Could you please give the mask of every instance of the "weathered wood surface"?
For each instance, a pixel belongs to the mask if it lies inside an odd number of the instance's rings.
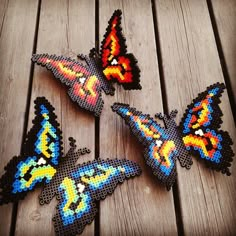
[[[28,89],[30,69],[31,62],[30,61],[33,47],[37,9],[37,1],[24,0],[22,1],[13,1],[1,1],[0,6],[0,53],[1,57],[0,64],[0,79],[1,83],[0,88],[0,151],[0,175],[4,174],[3,168],[14,155],[19,155],[20,153],[22,138],[24,130],[24,123]],[[12,204],[1,206],[0,211],[0,235],[8,235],[10,231],[11,218],[12,212]]]
[[[178,122],[186,108],[186,107],[199,92],[204,91],[206,87],[214,83],[224,81],[218,55],[207,6],[205,0],[184,0],[180,1],[170,0],[156,0],[156,9],[162,56],[167,100],[169,111],[175,109],[179,109]],[[235,224],[236,218],[235,212],[236,206],[236,181],[235,177],[236,171],[236,167],[235,162],[232,169],[233,176],[227,177],[208,169],[201,163],[193,158],[194,162],[190,172],[178,166],[178,187],[181,210],[184,232],[187,235],[229,235],[236,232]],[[236,136],[235,132],[235,128],[229,103],[227,92],[225,92],[222,98],[221,107],[224,113],[222,129],[228,130],[234,141]]]
[[[42,2],[40,14],[37,48],[36,52],[63,55],[74,57],[79,53],[87,53],[91,47],[95,44],[95,6],[94,1],[66,1],[48,0]],[[45,96],[53,105],[63,132],[64,154],[69,150],[69,144],[68,137],[73,136],[77,141],[77,147],[87,147],[91,149],[91,153],[80,158],[79,162],[91,160],[94,158],[94,118],[90,115],[80,110],[72,103],[67,95],[67,90],[61,86],[60,82],[53,78],[53,75],[44,68],[35,65],[32,89],[32,93],[30,109],[30,116],[28,126],[28,130],[31,126],[31,121],[34,116],[34,101],[37,96]],[[57,201],[55,199],[48,205],[40,206],[38,199],[41,190],[39,189],[34,192],[27,195],[26,199],[19,203],[16,227],[16,235],[54,235],[54,228],[52,219]],[[94,228],[92,224],[84,230],[84,235],[93,235]]]
[[[151,115],[161,111],[167,106],[168,110],[177,108],[179,112],[177,122],[179,121],[186,107],[196,95],[209,85],[218,81],[224,82],[223,75],[208,6],[206,0],[109,0],[72,0],[68,1],[42,0],[39,10],[39,27],[37,28],[37,19],[38,1],[28,1],[0,0],[0,50],[1,60],[0,69],[1,73],[0,100],[1,107],[0,114],[0,152],[1,156],[0,167],[0,174],[4,173],[3,168],[13,155],[20,153],[24,124],[28,119],[27,130],[31,128],[34,115],[34,99],[38,96],[45,96],[53,105],[63,132],[64,152],[68,151],[68,137],[72,136],[77,139],[77,146],[90,148],[92,153],[81,158],[80,162],[95,159],[95,141],[101,158],[126,158],[137,162],[141,165],[143,172],[141,176],[125,182],[116,188],[115,192],[105,200],[100,202],[99,217],[89,226],[85,227],[84,235],[216,235],[235,235],[236,231],[236,175],[236,163],[231,169],[233,174],[230,178],[209,170],[199,161],[194,159],[194,164],[189,172],[178,165],[178,173],[177,188],[167,192],[154,177],[144,163],[142,149],[120,117],[111,111],[110,106],[115,102],[128,103]],[[99,42],[101,42],[109,19],[114,10],[118,8],[122,10],[122,28],[127,41],[128,51],[134,53],[139,62],[141,73],[141,82],[143,89],[139,91],[124,91],[121,86],[116,86],[115,96],[103,96],[105,103],[99,124],[96,123],[99,136],[95,137],[95,120],[93,116],[77,108],[66,95],[66,89],[44,68],[36,66],[30,79],[31,64],[30,59],[33,50],[35,30],[38,28],[36,53],[48,53],[75,57],[79,53],[87,54],[90,49],[95,46],[95,31],[99,31]],[[15,235],[54,235],[54,228],[51,220],[56,202],[55,198],[49,205],[39,206],[38,197],[41,190],[39,189],[27,195],[26,199],[18,204]],[[233,90],[235,93],[235,18],[236,6],[233,0],[211,0],[224,56]],[[227,92],[222,97],[221,107],[224,113],[222,129],[229,131],[234,141],[236,134]],[[11,224],[12,205],[0,206],[0,235],[9,235]],[[29,117],[25,117],[27,104],[30,98]],[[29,98],[27,92],[32,78],[32,86]],[[97,23],[95,17],[96,8],[99,20]]]
[[[233,91],[234,101],[236,104],[236,48],[236,22],[235,18],[236,12],[236,1],[234,0],[227,0],[223,1],[219,0],[212,0],[212,5],[213,11],[215,18],[218,32],[226,66],[226,68],[232,88]]]
[[[122,24],[123,32],[127,39],[128,51],[134,53],[138,60],[141,71],[141,76],[142,90],[129,92],[124,90],[118,86],[114,97],[105,96],[105,106],[100,121],[100,153],[101,157],[125,157],[139,163],[143,171],[142,176],[137,177],[133,180],[129,180],[121,185],[114,193],[111,197],[100,203],[100,235],[164,235],[177,234],[177,230],[176,223],[172,191],[166,192],[165,188],[159,184],[145,164],[142,154],[142,149],[135,138],[132,137],[129,129],[121,118],[111,111],[110,107],[115,101],[127,103],[153,115],[157,109],[162,109],[162,102],[157,60],[153,20],[151,5],[151,1],[147,0],[143,1],[128,1],[124,2],[115,0],[113,1],[100,1],[99,15],[100,17],[100,39],[101,41],[109,18],[114,9],[118,8],[122,10]]]

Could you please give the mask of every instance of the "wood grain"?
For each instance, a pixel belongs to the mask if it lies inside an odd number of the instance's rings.
[[[40,14],[40,20],[38,38],[37,53],[48,53],[75,57],[79,53],[88,53],[89,49],[95,46],[95,1],[77,0],[67,1],[46,0],[42,2]],[[93,116],[81,110],[74,104],[71,101],[67,95],[67,91],[57,80],[53,78],[52,74],[45,69],[35,65],[33,80],[32,95],[30,109],[30,116],[28,128],[30,128],[34,110],[34,99],[38,96],[45,96],[53,105],[63,132],[64,152],[68,152],[68,137],[73,136],[77,141],[77,147],[83,147],[85,146],[91,149],[91,154],[82,157],[79,162],[87,161],[94,159],[94,120]],[[27,195],[27,198],[19,204],[16,229],[16,235],[54,235],[54,228],[52,218],[56,204],[56,200],[52,201],[49,205],[40,206],[38,200],[39,190]],[[94,235],[94,224],[86,227],[83,235]]]
[[[233,90],[234,98],[235,104],[236,102],[236,48],[236,39],[235,41],[236,33],[236,1],[234,0],[228,0],[224,1],[218,0],[211,0],[215,18],[216,19],[217,27],[223,52],[226,63],[227,68],[229,75],[230,82]]]
[[[139,163],[143,171],[141,176],[125,182],[116,188],[115,192],[100,203],[99,232],[94,231],[94,222],[85,228],[83,235],[93,235],[97,233],[101,235],[177,235],[176,218],[183,227],[183,235],[235,235],[236,229],[236,163],[231,167],[232,177],[227,177],[206,168],[204,164],[196,158],[190,172],[177,165],[178,175],[177,185],[181,214],[175,212],[172,190],[168,193],[153,176],[150,169],[145,165],[142,153],[143,148],[131,134],[128,127],[120,117],[113,113],[110,107],[114,102],[123,102],[152,115],[163,110],[163,92],[169,111],[176,108],[180,111],[176,122],[180,120],[186,107],[199,92],[204,91],[207,86],[216,82],[224,82],[223,75],[207,4],[205,0],[154,0],[160,49],[162,61],[157,60],[155,36],[151,0],[99,0],[99,37],[101,42],[109,19],[116,8],[123,11],[122,24],[123,32],[127,40],[128,52],[132,52],[137,57],[141,71],[141,82],[143,89],[139,91],[124,91],[121,86],[116,86],[115,97],[103,95],[105,102],[100,121],[100,158],[126,158]],[[0,152],[1,156],[0,167],[0,176],[4,167],[13,155],[20,153],[23,134],[31,64],[30,60],[33,48],[37,13],[38,1],[23,0],[19,1],[0,0],[0,52],[1,58],[0,69],[1,73],[0,100]],[[49,53],[74,57],[79,53],[88,54],[89,49],[95,46],[95,0],[58,0],[42,0],[37,42],[37,53]],[[77,146],[91,148],[91,154],[81,157],[79,163],[94,159],[95,139],[95,122],[92,115],[81,110],[68,98],[66,89],[44,68],[35,65],[34,71],[28,125],[28,131],[31,127],[34,114],[34,99],[38,96],[46,96],[55,108],[63,132],[64,152],[68,150],[68,137],[72,136],[77,139]],[[15,235],[54,235],[54,228],[51,220],[57,203],[55,198],[49,205],[40,206],[38,201],[39,189],[32,193],[29,193],[25,200],[19,203]],[[235,48],[236,25],[235,21],[236,5],[234,0],[211,0],[224,56],[235,98],[236,85]],[[222,129],[229,131],[232,139],[236,139],[235,128],[226,90],[223,96],[221,105],[224,115]],[[0,206],[0,235],[9,235],[11,223],[12,205]],[[158,63],[162,66],[165,91],[161,91]]]
[[[1,35],[1,31],[2,33],[3,26],[5,19],[6,14],[8,6],[9,0],[2,0],[0,6],[0,37]]]
[[[0,76],[1,83],[0,90],[0,134],[0,154],[1,158],[0,163],[0,177],[4,172],[4,167],[13,156],[20,154],[21,144],[24,125],[24,115],[26,107],[27,95],[29,82],[30,66],[30,59],[33,47],[37,7],[37,1],[24,0],[22,1],[13,1],[1,1],[0,8],[0,53],[1,57],[0,70],[1,71]],[[12,204],[8,204],[0,207],[0,235],[8,235],[10,230],[12,208]]]
[[[176,108],[179,109],[178,122],[187,106],[198,93],[205,90],[207,86],[216,82],[224,82],[223,76],[217,50],[214,36],[206,1],[202,0],[197,1],[193,0],[155,0],[156,7],[158,26],[163,64],[167,100],[169,111]],[[178,186],[184,233],[187,235],[232,235],[236,233],[236,226],[234,222],[236,221],[235,209],[236,205],[236,164],[234,163],[231,169],[233,175],[228,177],[210,170],[198,160],[194,159],[194,163],[190,171],[185,170],[178,165]],[[227,92],[225,92],[221,100],[221,106],[224,115],[222,129],[229,131],[234,141],[236,136],[232,115],[230,108]]]
[[[152,116],[157,111],[162,111],[162,102],[155,42],[153,20],[151,2],[147,0],[143,1],[108,1],[102,0],[99,6],[99,33],[101,42],[108,21],[115,9],[121,9],[123,13],[122,18],[122,24],[123,32],[127,40],[128,52],[132,52],[138,60],[141,71],[141,79],[142,91],[124,91],[122,87],[116,86],[116,92],[114,97],[104,96],[105,104],[100,121],[100,156],[103,158],[126,158],[139,163],[143,171],[142,175],[131,180],[126,181],[120,186],[118,186],[112,196],[100,203],[100,235],[175,235],[177,232],[174,206],[172,192],[167,192],[165,188],[158,182],[144,163],[143,152],[143,148],[131,134],[129,128],[121,118],[116,114],[112,112],[110,106],[115,102],[124,102],[136,107],[146,113],[149,112]]]

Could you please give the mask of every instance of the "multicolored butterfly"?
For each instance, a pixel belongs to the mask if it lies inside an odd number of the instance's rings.
[[[101,47],[100,55],[96,53],[95,49],[91,49],[89,56],[81,55],[83,54],[78,55],[78,59],[85,60],[86,65],[84,65],[78,61],[62,56],[43,54],[37,54],[32,56],[32,61],[37,63],[39,65],[44,66],[53,73],[53,75],[69,88],[68,94],[70,98],[82,108],[94,113],[95,116],[100,116],[103,107],[102,90],[107,94],[114,95],[114,89],[111,82],[115,81],[123,85],[124,89],[141,89],[140,83],[140,71],[137,65],[137,61],[133,55],[134,54],[128,54],[126,48],[125,39],[121,32],[121,16],[122,12],[120,10],[116,10],[113,14],[108,24]]]
[[[74,235],[82,232],[85,226],[93,221],[97,210],[94,202],[103,199],[114,191],[118,183],[122,183],[127,178],[133,177],[141,174],[141,168],[135,163],[126,159],[120,160],[116,159],[112,160],[103,160],[99,159],[79,165],[75,165],[79,156],[91,152],[85,148],[76,151],[75,139],[70,138],[70,149],[64,158],[62,156],[62,138],[60,129],[53,111],[54,109],[46,99],[42,97],[35,100],[35,112],[36,116],[33,122],[33,126],[27,135],[23,148],[22,155],[12,159],[5,168],[5,172],[0,180],[0,205],[11,202],[15,202],[24,198],[27,193],[34,190],[37,186],[44,185],[43,191],[39,197],[40,204],[49,203],[54,196],[57,195],[58,203],[55,216],[55,230],[57,234],[64,235]]]
[[[177,114],[177,110],[171,112],[169,116],[159,113],[155,116],[164,120],[165,128],[160,126],[150,115],[140,112],[126,104],[115,103],[111,108],[122,117],[130,127],[132,132],[145,147],[144,155],[146,162],[151,168],[153,172],[161,182],[165,184],[168,191],[174,183],[176,178],[176,158],[178,158],[182,167],[190,168],[192,164],[191,154],[198,156],[206,162],[207,166],[215,170],[220,171],[224,174],[230,175],[229,168],[233,159],[234,154],[231,147],[232,141],[228,133],[219,129],[222,122],[221,117],[223,115],[219,107],[220,97],[225,87],[224,84],[217,83],[208,87],[205,92],[199,94],[188,107],[178,127],[174,120]]]
[[[14,156],[5,168],[5,172],[0,179],[0,204],[17,201],[24,198],[28,192],[34,190],[35,187],[43,183],[49,183],[57,171],[58,165],[63,154],[62,140],[61,133],[58,122],[56,120],[56,116],[53,111],[54,109],[48,101],[44,97],[40,97],[35,100],[35,117],[33,121],[33,126],[27,135],[22,149],[22,155],[18,156]]]

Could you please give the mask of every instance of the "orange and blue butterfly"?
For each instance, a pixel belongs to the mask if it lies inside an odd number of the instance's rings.
[[[96,116],[100,116],[103,107],[102,90],[107,94],[114,95],[114,88],[111,81],[115,81],[119,84],[123,84],[124,89],[141,89],[140,80],[140,71],[135,58],[133,54],[127,53],[127,47],[125,43],[125,39],[122,34],[121,23],[121,16],[122,12],[120,10],[116,10],[113,14],[108,24],[101,46],[100,55],[92,48],[88,57],[79,53],[78,58],[85,61],[87,65],[85,65],[78,61],[67,57],[44,54],[36,54],[32,56],[32,61],[39,65],[44,66],[53,73],[53,75],[69,88],[68,93],[69,97],[80,107],[91,112]]]
[[[221,96],[225,87],[224,84],[217,83],[209,86],[205,92],[199,94],[187,108],[179,126],[178,127],[174,120],[178,111],[173,111],[168,115],[156,114],[157,117],[164,120],[165,128],[158,124],[150,115],[140,112],[126,104],[116,103],[112,106],[113,111],[120,115],[126,122],[129,126],[132,132],[145,147],[144,154],[146,162],[160,181],[166,185],[169,190],[176,180],[176,158],[178,158],[182,167],[190,168],[192,164],[191,154],[199,157],[204,160],[208,167],[221,172],[226,175],[230,175],[229,168],[233,159],[234,154],[231,147],[233,143],[228,133],[219,129],[222,122],[221,117],[223,115],[219,106]]]
[[[0,179],[0,205],[17,201],[24,198],[28,192],[32,191],[39,186],[44,186],[39,198],[39,204],[49,203],[56,194],[59,201],[56,209],[55,220],[55,232],[60,235],[74,235],[82,232],[85,226],[93,221],[97,210],[94,202],[103,199],[109,194],[113,192],[117,185],[127,179],[141,174],[141,169],[137,164],[131,161],[123,159],[105,160],[98,159],[79,165],[75,165],[79,156],[91,152],[85,148],[76,151],[75,139],[70,138],[70,148],[67,154],[63,157],[62,134],[59,123],[57,122],[53,106],[43,97],[35,99],[35,117],[33,121],[33,126],[28,133],[22,148],[22,155],[14,157],[5,168],[5,172]]]

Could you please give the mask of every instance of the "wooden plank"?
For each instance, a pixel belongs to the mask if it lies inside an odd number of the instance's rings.
[[[224,1],[216,0],[211,0],[215,18],[216,19],[217,27],[224,56],[226,63],[227,68],[229,75],[230,82],[232,87],[234,98],[235,104],[236,102],[236,56],[235,58],[236,50],[236,43],[235,39],[236,33],[236,1],[234,0],[228,0]]]
[[[46,0],[42,2],[40,14],[40,20],[38,38],[37,53],[48,53],[75,57],[79,53],[88,53],[89,49],[95,45],[95,1],[77,0],[67,1]],[[51,73],[36,65],[34,73],[32,95],[30,110],[30,116],[28,128],[30,128],[34,110],[34,99],[38,96],[45,96],[52,103],[56,110],[63,134],[64,147],[64,151],[67,152],[69,148],[68,137],[73,136],[77,141],[78,147],[87,147],[91,149],[91,154],[83,157],[78,161],[81,162],[94,159],[94,119],[92,115],[86,113],[73,104],[67,95],[66,90],[58,81],[54,79]],[[26,199],[19,204],[16,229],[16,235],[54,235],[54,228],[52,220],[55,211],[56,199],[48,205],[39,206],[38,196],[41,190],[38,190],[33,193],[29,194]],[[85,228],[84,235],[94,235],[94,226],[93,224]]]
[[[224,81],[215,41],[206,1],[202,0],[197,1],[193,0],[155,0],[156,7],[158,26],[163,63],[163,67],[167,97],[167,101],[169,110],[177,108],[179,112],[177,119],[178,122],[185,111],[186,107],[199,92],[203,91],[211,84]],[[220,173],[207,169],[205,165],[194,159],[194,163],[190,171],[185,170],[178,165],[178,182],[179,194],[183,225],[185,235],[233,235],[236,231],[236,217],[235,212],[236,203],[235,199],[236,193],[236,163],[231,170],[233,174],[231,177],[224,176]],[[226,91],[221,100],[221,106],[224,115],[222,129],[229,131],[233,140],[235,140],[236,134],[227,94]]]
[[[2,30],[6,14],[8,6],[9,1],[7,0],[2,0],[0,6],[0,35],[1,35]]]
[[[16,2],[17,1],[1,1],[0,8],[0,52],[1,56],[0,71],[1,84],[0,89],[0,134],[0,153],[1,157],[0,166],[0,175],[4,174],[4,167],[13,156],[20,154],[21,143],[24,125],[24,113],[26,108],[27,94],[29,81],[30,67],[31,64],[30,59],[33,47],[37,8],[37,1],[24,0]],[[8,235],[10,230],[12,208],[12,204],[8,204],[0,207],[0,235]]]
[[[129,129],[117,114],[112,112],[110,106],[115,102],[122,102],[131,104],[144,112],[149,112],[152,116],[158,110],[162,110],[162,101],[158,70],[154,32],[153,20],[151,4],[150,0],[140,1],[135,0],[125,1],[112,1],[102,0],[99,6],[99,23],[100,41],[102,40],[108,21],[115,9],[121,9],[123,13],[122,18],[122,24],[123,32],[127,40],[128,51],[134,53],[139,62],[141,73],[141,83],[143,87],[141,91],[124,91],[122,87],[117,86],[115,97],[105,96],[105,104],[100,121],[100,156],[103,158],[114,158],[116,157],[129,159],[139,163],[143,171],[142,175],[131,180],[126,181],[120,186],[118,186],[113,194],[105,200],[100,203],[100,235],[176,235],[177,231],[172,191],[168,192],[155,178],[145,164],[142,152],[143,148],[131,134]]]

